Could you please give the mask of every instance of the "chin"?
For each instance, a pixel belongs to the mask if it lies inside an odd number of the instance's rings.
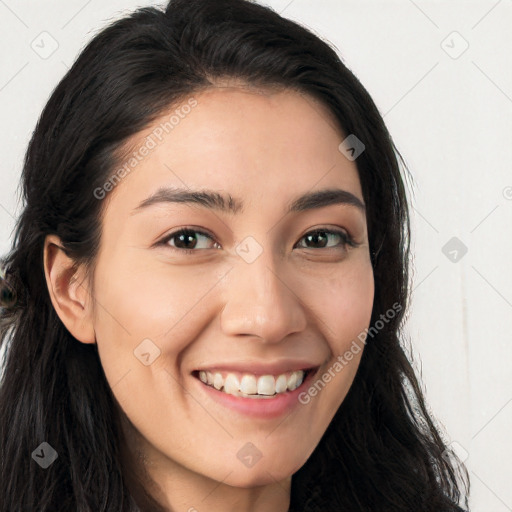
[[[240,488],[253,488],[263,486],[272,485],[292,477],[293,474],[298,468],[289,467],[278,469],[263,463],[262,458],[255,466],[248,468],[241,464],[240,467],[236,466],[226,467],[224,472],[220,475],[220,479],[227,485]],[[231,470],[231,474],[226,478],[226,476]]]

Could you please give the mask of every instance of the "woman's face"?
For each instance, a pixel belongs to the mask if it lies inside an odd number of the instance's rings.
[[[364,203],[355,163],[346,158],[338,148],[344,137],[326,108],[312,99],[291,91],[264,93],[240,87],[218,87],[187,98],[130,142],[132,161],[127,157],[124,177],[107,196],[101,245],[94,276],[94,329],[102,365],[113,393],[141,441],[142,448],[155,471],[178,468],[235,486],[250,487],[287,479],[303,465],[320,440],[353,381],[361,356],[361,351],[339,370],[335,364],[370,323],[374,291],[364,208],[342,201],[350,195],[329,194],[319,201],[297,200],[302,196],[329,189],[345,191]],[[290,372],[314,367],[314,371],[293,393],[282,388],[301,376]],[[215,194],[215,200],[171,200],[178,190],[192,198],[197,191]],[[240,384],[248,395],[258,390],[272,395],[276,379],[279,393],[271,398],[234,396]],[[344,244],[345,234],[359,245]],[[232,393],[216,389],[225,383]],[[170,237],[184,227],[191,231]]]

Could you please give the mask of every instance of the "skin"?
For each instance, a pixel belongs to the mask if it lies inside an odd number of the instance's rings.
[[[318,375],[322,376],[370,323],[374,294],[365,213],[349,205],[332,205],[299,213],[284,213],[291,200],[303,193],[330,187],[343,188],[364,202],[356,166],[337,149],[344,136],[328,109],[314,99],[289,90],[257,90],[237,84],[223,85],[193,95],[199,104],[106,197],[101,246],[92,277],[86,280],[84,268],[71,269],[72,262],[58,247],[60,240],[52,235],[45,240],[45,271],[52,302],[62,321],[79,342],[97,344],[105,375],[124,414],[126,431],[134,457],[141,457],[147,472],[156,484],[150,490],[163,505],[174,511],[249,512],[288,511],[292,476],[313,452],[351,386],[363,351],[358,354],[308,404],[296,406],[288,416],[275,419],[253,419],[213,402],[190,371],[209,362],[251,360],[269,361],[297,357],[322,365]],[[214,189],[244,200],[244,212],[232,214],[184,204],[157,204],[133,214],[133,209],[162,185]],[[181,254],[177,237],[164,246],[152,246],[174,230],[190,226],[212,234],[212,239],[198,234],[194,254]],[[332,234],[328,242],[307,242],[304,235],[319,227],[345,230],[361,245],[343,247],[341,238]],[[152,364],[145,366],[134,355],[135,348],[147,337],[162,351]],[[251,235],[263,251],[250,265],[235,252],[238,244]],[[253,467],[245,467],[236,454],[249,441],[263,454]],[[127,147],[137,147],[161,121],[170,118],[168,113],[128,142]]]

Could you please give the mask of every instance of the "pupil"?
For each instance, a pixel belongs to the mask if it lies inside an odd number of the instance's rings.
[[[311,239],[313,239],[317,244],[318,242],[318,240],[316,240],[320,237],[326,238],[325,236],[325,232],[318,232],[316,233],[308,236],[309,241]]]
[[[180,235],[179,238],[181,241],[186,240],[188,245],[188,243],[191,239],[192,242],[194,242],[196,237],[189,233],[191,232],[187,232]]]

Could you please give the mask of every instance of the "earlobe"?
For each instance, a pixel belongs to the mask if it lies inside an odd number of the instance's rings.
[[[53,305],[59,317],[67,329],[76,339],[84,343],[96,343],[93,320],[92,309],[93,302],[84,278],[83,268],[74,266],[74,261],[65,253],[60,240],[56,235],[48,235],[45,240],[44,249],[44,270],[49,294]]]

